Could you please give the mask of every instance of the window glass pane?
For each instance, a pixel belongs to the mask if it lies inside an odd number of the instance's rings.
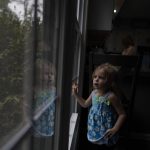
[[[55,113],[56,91],[56,44],[55,37],[57,36],[56,23],[57,18],[55,13],[56,11],[55,5],[56,1],[45,0],[39,0],[38,3],[37,8],[36,25],[37,31],[36,29],[37,40],[36,44],[35,65],[35,80],[34,93],[33,112],[34,116],[33,117],[34,122],[33,125],[34,132],[33,133],[33,149],[36,150],[43,150],[52,149],[53,145],[54,134],[55,118]]]
[[[31,80],[25,75],[27,74],[31,76],[32,68],[28,66],[28,62],[33,58],[31,56],[32,52],[32,25],[34,8],[33,7],[34,0],[26,1],[25,0],[19,1],[14,0],[8,1],[5,0],[0,2],[0,69],[1,67],[0,76],[0,133],[0,144],[4,144],[9,141],[8,138],[12,135],[17,134],[18,131],[22,129],[25,124],[27,120],[29,121],[26,111],[30,107],[25,107],[29,104],[24,100],[31,100],[31,94],[27,95],[25,89],[26,89],[25,84],[28,81],[25,79]],[[31,84],[28,84],[28,87],[30,87]],[[29,64],[32,66],[32,63]]]
[[[73,49],[74,53],[73,68],[72,81],[72,85],[74,84],[78,84],[79,76],[80,59],[81,43],[81,39],[80,34],[78,27],[80,26],[76,25],[76,29],[74,31],[74,37],[73,41],[74,41]],[[69,144],[68,149],[72,148],[71,147],[71,143],[73,142],[72,139],[73,141],[73,136],[75,128],[78,115],[77,112],[77,101],[76,101],[74,96],[71,97],[70,110],[70,123],[69,138]],[[77,22],[76,22],[77,24],[79,23]]]
[[[77,10],[76,15],[78,21],[79,19],[79,14],[80,2],[81,1],[77,0]]]
[[[79,28],[79,24],[77,20],[76,20],[75,24],[76,24],[75,28],[73,33],[74,33],[73,39],[74,43],[73,41],[73,46],[72,48],[74,53],[73,66],[73,70],[72,79],[73,85],[74,83],[78,84],[79,73],[80,61],[81,45],[81,34]],[[77,110],[77,104],[75,100],[71,100],[71,113],[76,112]],[[74,96],[71,98],[74,99]]]
[[[84,6],[84,0],[80,1],[81,0],[77,0],[77,20],[79,23],[79,25],[80,29],[79,29],[81,32],[82,33],[83,20],[84,10],[85,9]]]

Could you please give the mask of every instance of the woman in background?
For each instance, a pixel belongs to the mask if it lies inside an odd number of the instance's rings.
[[[129,35],[128,35],[122,39],[123,50],[122,51],[122,55],[130,55],[128,56],[135,55],[136,54],[135,45],[133,38]]]

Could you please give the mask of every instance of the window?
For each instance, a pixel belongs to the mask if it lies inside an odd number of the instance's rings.
[[[25,1],[17,2],[14,0],[10,1],[3,3],[1,3],[0,12],[0,33],[1,31],[0,38],[0,62],[1,66],[0,79],[1,89],[0,100],[1,98],[0,105],[0,127],[1,131],[0,134],[0,147],[5,146],[1,149],[9,149],[18,139],[22,135],[29,129],[31,125],[31,121],[28,114],[30,113],[30,103],[32,99],[32,81],[32,67],[33,65],[31,56],[33,52],[32,50],[33,32],[33,23],[32,25],[34,10],[34,6],[33,8],[34,1],[32,0],[28,3]],[[13,137],[13,142],[9,139]],[[29,64],[30,61],[30,66]],[[29,90],[26,89],[31,89]]]
[[[57,42],[55,38],[57,38],[58,31],[57,26],[57,22],[58,16],[56,15],[57,9],[57,1],[52,1],[54,0],[48,1],[38,1],[37,5],[36,28],[36,37],[35,61],[35,72],[34,81],[35,79],[34,86],[33,111],[33,149],[36,150],[42,150],[53,149],[53,144],[55,132],[55,121],[56,101],[57,97],[56,94],[57,90],[56,86],[57,72],[58,72],[56,67],[57,63],[56,61],[57,59]]]
[[[84,61],[85,53],[85,32],[82,33],[82,31],[85,31],[86,18],[85,13],[86,15],[87,2],[81,1],[77,1],[76,18],[75,16],[74,25],[74,36],[73,42],[74,40],[73,47],[74,55],[73,64],[73,68],[72,83],[76,82],[79,86],[79,94],[82,95],[82,90],[81,92],[83,80]],[[69,139],[69,148],[67,149],[76,149],[77,136],[78,132],[79,121],[80,107],[78,107],[77,102],[73,96],[71,99],[71,109],[70,114],[71,114],[70,118],[70,122]],[[83,15],[84,17],[85,17],[83,21]],[[77,130],[76,131],[76,132],[73,131]]]
[[[77,107],[76,102],[71,100],[71,90],[72,80],[75,75],[80,80],[80,72],[82,49],[81,33],[79,27],[79,23],[76,19],[76,0],[62,2],[58,0],[13,0],[1,3],[0,10],[0,63],[1,67],[0,78],[0,88],[1,92],[0,97],[0,129],[1,127],[0,136],[0,149],[12,149],[19,150],[23,149],[42,150],[52,149],[59,150],[65,150],[68,148],[69,134],[69,124],[72,113],[77,112]]]

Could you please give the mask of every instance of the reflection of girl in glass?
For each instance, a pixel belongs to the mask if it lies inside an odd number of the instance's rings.
[[[54,102],[56,92],[55,85],[55,68],[53,64],[48,62],[44,62],[44,64],[39,64],[42,65],[38,67],[38,81],[36,81],[37,83],[35,90],[34,106],[35,114],[38,114],[39,112],[39,116],[34,123],[34,135],[37,136],[52,136],[54,133],[54,125],[55,101]],[[45,109],[46,107],[46,111]]]

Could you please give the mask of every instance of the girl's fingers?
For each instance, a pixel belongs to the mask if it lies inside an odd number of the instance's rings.
[[[72,91],[73,93],[77,93],[78,91],[78,84],[74,83],[72,86]]]
[[[104,136],[104,138],[108,139],[112,137],[113,135],[113,133],[109,130],[107,130]]]

